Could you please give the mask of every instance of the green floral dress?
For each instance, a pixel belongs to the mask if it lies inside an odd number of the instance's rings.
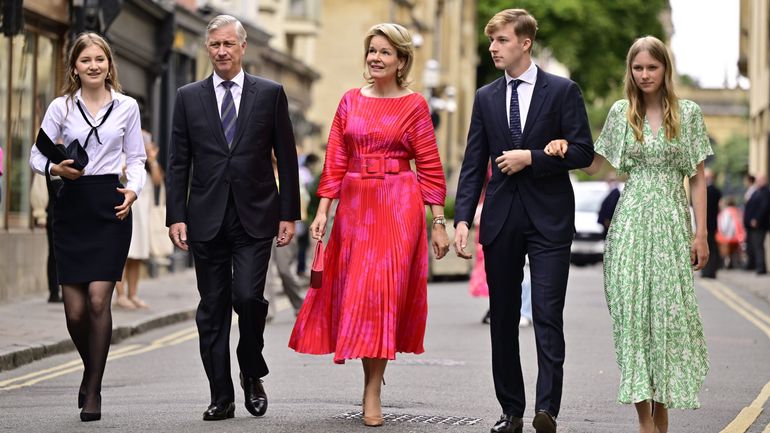
[[[680,138],[668,141],[663,127],[654,135],[645,118],[643,131],[644,143],[639,143],[626,119],[628,100],[619,100],[613,106],[595,146],[595,151],[604,156],[615,169],[629,176],[615,212],[608,234],[604,265],[604,279],[605,293],[613,325],[613,334],[617,359],[621,375],[618,398],[620,403],[634,403],[652,399],[671,408],[699,408],[698,394],[709,367],[706,344],[694,289],[693,273],[690,262],[692,231],[691,215],[684,188],[684,177],[696,175],[698,164],[712,153],[700,107],[690,100],[679,100]]]

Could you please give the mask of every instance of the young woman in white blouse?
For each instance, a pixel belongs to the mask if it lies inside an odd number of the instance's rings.
[[[111,338],[112,324],[110,305],[115,282],[120,280],[130,243],[132,226],[130,209],[145,182],[145,151],[141,131],[139,108],[135,100],[122,94],[111,50],[106,41],[96,33],[83,33],[74,41],[66,63],[64,93],[50,104],[42,122],[41,129],[50,139],[68,146],[76,139],[85,148],[89,162],[82,171],[74,168],[71,158],[55,165],[33,145],[29,164],[38,173],[61,177],[64,182],[54,207],[53,240],[59,283],[62,288],[67,327],[84,365],[83,377],[78,394],[78,407],[82,408],[80,415],[81,421],[94,421],[101,418],[101,384]],[[119,176],[122,172],[122,153],[126,156],[127,186],[120,185]]]

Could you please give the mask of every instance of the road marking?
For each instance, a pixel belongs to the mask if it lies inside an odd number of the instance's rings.
[[[700,279],[699,284],[704,287],[716,298],[753,324],[770,338],[770,317],[763,312],[757,309],[727,286],[717,281],[712,281]],[[760,393],[754,401],[747,407],[743,408],[733,421],[732,421],[719,433],[745,433],[754,423],[764,410],[764,406],[770,396],[770,381],[763,386]],[[770,425],[768,425],[762,433],[770,433]]]
[[[197,328],[193,326],[175,332],[155,340],[146,345],[137,344],[133,344],[111,350],[108,356],[107,361],[117,360],[125,357],[138,355],[159,349],[176,345],[198,337]],[[82,371],[83,367],[82,363],[80,359],[76,359],[56,366],[27,374],[0,382],[0,391],[8,391],[30,386],[46,380],[53,379],[77,371]]]

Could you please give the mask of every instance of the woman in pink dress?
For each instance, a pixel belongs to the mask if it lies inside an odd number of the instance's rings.
[[[322,288],[309,291],[297,319],[288,345],[297,352],[313,354],[334,353],[334,363],[343,363],[347,359],[362,358],[365,385],[363,402],[364,424],[372,426],[383,425],[380,395],[382,381],[387,362],[395,358],[397,352],[422,353],[427,311],[428,247],[427,243],[425,205],[430,205],[433,216],[431,239],[433,253],[440,259],[447,253],[449,244],[443,214],[446,186],[427,103],[421,95],[408,89],[406,80],[413,60],[413,48],[410,34],[404,27],[394,24],[379,24],[371,28],[364,40],[367,86],[350,90],[342,97],[331,127],[324,167],[317,193],[321,199],[316,217],[310,227],[311,236],[318,241],[325,234],[328,211],[334,199],[339,200],[325,256]],[[415,159],[416,173],[411,168],[411,159]]]

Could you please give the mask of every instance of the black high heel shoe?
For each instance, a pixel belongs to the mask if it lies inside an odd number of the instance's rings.
[[[97,412],[87,412],[83,410],[80,413],[80,421],[85,422],[97,421],[101,419],[101,411]],[[99,402],[99,407],[101,410],[101,397],[100,393],[97,397]],[[85,401],[85,394],[84,399]]]

